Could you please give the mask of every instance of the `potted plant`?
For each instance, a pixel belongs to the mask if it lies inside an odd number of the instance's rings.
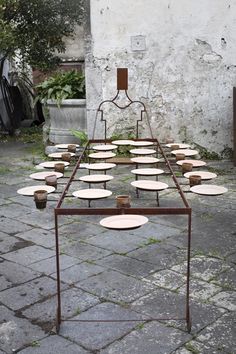
[[[36,86],[37,92],[37,99],[41,101],[48,109],[49,117],[49,141],[55,143],[72,143],[76,141],[71,131],[74,129],[85,132],[87,131],[86,112],[85,85],[85,80],[84,75],[74,70],[70,71],[64,72],[58,72],[41,83]]]

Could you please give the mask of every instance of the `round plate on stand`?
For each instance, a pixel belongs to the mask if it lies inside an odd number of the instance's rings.
[[[113,179],[114,177],[110,175],[102,174],[103,175],[98,174],[95,174],[91,175],[82,176],[78,179],[80,180],[87,183],[100,183],[107,182]]]
[[[144,149],[140,148],[138,149],[131,149],[130,152],[131,154],[140,155],[144,155],[155,154],[156,152],[156,150],[152,149]]]
[[[206,165],[206,162],[200,160],[196,160],[192,159],[194,160],[188,159],[190,160],[185,159],[187,160],[180,160],[176,162],[177,165],[182,166],[183,163],[190,163],[194,166],[192,167],[201,167]]]
[[[214,173],[213,173],[206,171],[198,171],[194,172],[190,172],[184,173],[184,177],[189,178],[191,177],[189,176],[196,175],[200,176],[202,180],[209,180],[217,177],[218,176]]]
[[[112,195],[112,192],[108,190],[102,189],[94,189],[90,188],[92,189],[83,189],[76,191],[72,193],[73,195],[74,196],[81,199],[92,200],[106,198]]]
[[[190,191],[197,194],[203,195],[214,196],[223,194],[227,192],[229,190],[226,188],[221,186],[215,185],[209,185],[206,184],[202,185],[197,185],[190,188]]]
[[[116,164],[112,163],[92,163],[94,164],[89,164],[85,167],[90,170],[103,171],[108,170],[112,168],[116,167]]]
[[[45,190],[48,192],[46,193],[51,193],[55,191],[55,188],[51,186],[45,185],[37,185],[35,186],[31,186],[22,188],[18,190],[17,189],[17,193],[22,195],[29,196],[34,196],[34,192],[38,190]]]
[[[61,159],[63,153],[64,154],[66,153],[64,152],[60,152],[56,153],[52,153],[48,155],[48,156],[52,158]],[[76,153],[65,152],[71,155],[71,157],[76,155],[74,154]]]
[[[160,191],[168,188],[168,185],[165,183],[157,181],[149,180],[137,180],[139,181],[135,181],[131,182],[131,185],[139,189],[145,190],[148,191]]]
[[[159,162],[160,160],[154,157],[137,157],[135,158],[131,158],[131,161],[136,163],[139,164],[137,163],[144,164],[151,164]]]
[[[109,151],[114,150],[118,148],[118,146],[110,144],[106,144],[102,145],[96,145],[92,147],[94,150],[99,151]]]
[[[79,146],[80,145],[76,144],[70,143],[72,144],[59,144],[55,145],[56,148],[61,149],[68,149],[68,145],[75,145],[77,149]]]
[[[190,148],[190,145],[189,144],[179,143],[168,143],[170,144],[166,144],[166,147],[170,148],[174,145],[178,145],[179,147],[179,149],[186,149]]]
[[[48,176],[56,175],[57,178],[59,178],[63,177],[63,174],[59,172],[51,171],[53,172],[48,171],[46,172],[39,172],[31,174],[29,177],[36,180],[46,180],[44,179]]]
[[[116,156],[116,154],[111,152],[100,152],[96,153],[93,153],[89,154],[89,158],[100,159],[106,159],[111,158]]]
[[[139,169],[130,170],[132,171],[130,172],[136,175],[149,176],[155,176],[163,173],[165,172],[161,169],[153,168],[141,168]]]
[[[46,168],[53,168],[56,166],[54,165],[58,163],[58,161],[46,161],[39,164],[39,166]],[[70,163],[65,161],[60,161],[60,163],[63,163],[65,167],[70,165]]]
[[[121,214],[123,215],[118,215],[107,217],[103,219],[100,221],[100,225],[104,227],[109,229],[122,230],[126,230],[135,229],[143,225],[148,222],[148,218],[144,216],[131,214]]]
[[[130,140],[114,140],[116,141],[112,141],[111,143],[117,145],[123,146],[132,145],[132,142],[134,141]]]
[[[179,150],[174,150],[170,152],[175,155],[178,154],[184,154],[186,156],[193,156],[198,154],[198,151],[197,150],[185,149],[177,149]]]
[[[136,147],[140,147],[151,146],[155,144],[153,142],[145,141],[132,141],[131,145]]]

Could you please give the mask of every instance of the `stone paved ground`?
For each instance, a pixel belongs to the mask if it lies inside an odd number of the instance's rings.
[[[186,193],[193,210],[191,299],[192,321],[192,333],[188,334],[183,321],[144,321],[147,316],[163,317],[167,316],[182,317],[184,313],[186,258],[186,217],[150,216],[149,223],[137,230],[122,232],[105,230],[99,224],[100,216],[69,217],[60,218],[60,237],[63,319],[107,319],[140,319],[140,322],[102,323],[63,322],[59,335],[54,334],[56,303],[56,287],[53,207],[59,194],[52,195],[45,211],[36,210],[32,198],[18,195],[15,191],[21,187],[35,184],[28,175],[35,170],[34,163],[38,156],[32,156],[32,145],[16,142],[0,143],[0,181],[1,185],[0,204],[0,336],[0,353],[42,354],[46,353],[73,354],[97,353],[106,354],[188,354],[192,353],[211,354],[234,354],[236,349],[235,316],[235,274],[236,252],[235,246],[236,222],[235,168],[228,162],[209,162],[210,170],[220,174],[214,183],[229,187],[229,193],[218,197],[204,197]],[[132,179],[127,168],[120,167],[112,172],[116,175],[116,181],[109,182],[108,187],[120,193],[126,192]],[[161,206],[178,205],[178,199],[174,190],[168,190],[160,195]],[[140,201],[145,205],[155,205],[154,195],[141,193]],[[94,202],[95,206],[114,205],[114,197],[102,202]],[[85,203],[68,198],[65,203],[68,207]],[[132,204],[136,204],[135,191],[131,190]],[[186,184],[186,180],[180,177],[180,183]],[[168,176],[161,179],[169,181]]]

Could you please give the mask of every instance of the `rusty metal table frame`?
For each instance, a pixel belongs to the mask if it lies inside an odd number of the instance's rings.
[[[174,208],[160,207],[142,208],[144,207],[136,208],[121,209],[115,208],[96,208],[92,207],[80,208],[63,208],[62,205],[64,199],[71,185],[85,153],[91,144],[98,143],[104,143],[105,140],[96,139],[89,141],[78,160],[68,181],[54,211],[55,221],[56,260],[57,276],[57,313],[56,324],[57,332],[59,332],[62,320],[61,317],[61,292],[60,269],[59,231],[59,216],[64,215],[77,215],[81,216],[86,215],[117,215],[123,213],[128,214],[151,215],[188,215],[187,248],[187,264],[186,287],[186,303],[185,316],[182,318],[145,318],[145,321],[166,320],[186,320],[187,328],[188,332],[191,332],[190,300],[189,296],[190,288],[190,260],[191,238],[191,215],[192,211],[179,184],[169,161],[161,145],[157,139],[144,139],[154,142],[157,146],[159,152],[162,156],[172,178],[176,188],[182,200],[184,206],[181,208],[178,207]],[[72,320],[68,319],[63,321],[90,322],[113,322],[140,321],[144,319],[113,320]],[[108,143],[111,141],[107,140],[105,142]]]
[[[132,100],[127,93],[128,85],[128,69],[117,69],[117,93],[112,100],[104,100],[97,109],[92,139],[88,141],[78,160],[54,210],[55,224],[56,257],[57,279],[57,303],[56,326],[57,332],[59,332],[62,320],[61,315],[61,292],[60,269],[59,231],[59,218],[61,215],[68,216],[76,215],[80,216],[87,215],[117,215],[122,214],[155,215],[186,215],[188,218],[187,245],[187,263],[186,286],[186,294],[185,315],[181,318],[165,317],[167,318],[155,318],[151,317],[147,318],[119,320],[108,319],[104,320],[100,319],[94,320],[90,319],[82,320],[67,319],[62,321],[83,322],[123,322],[171,320],[186,320],[188,333],[191,331],[190,298],[190,262],[191,240],[191,222],[192,210],[188,203],[175,175],[170,163],[161,144],[153,135],[145,104],[138,100]],[[183,207],[177,207],[173,208],[167,207],[155,207],[145,208],[141,207],[137,208],[95,208],[90,207],[82,208],[63,208],[62,205],[76,174],[81,162],[87,154],[91,144],[106,143],[111,143],[111,139],[107,139],[107,121],[104,117],[103,106],[106,103],[110,103],[120,110],[124,110],[134,104],[140,104],[140,118],[136,120],[136,139],[132,140],[140,141],[144,140],[153,142],[156,147],[157,154],[162,156],[163,162],[166,166],[174,182],[176,190],[177,190],[183,203]],[[146,116],[151,138],[139,139],[139,123],[143,121],[144,116]],[[95,139],[94,137],[96,130],[96,122],[99,115],[101,120],[104,124],[104,139]],[[128,102],[123,106],[115,101],[119,96],[120,90],[124,90]],[[119,164],[129,164],[129,162],[120,162]]]

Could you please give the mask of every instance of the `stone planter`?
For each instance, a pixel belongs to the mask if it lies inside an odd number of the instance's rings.
[[[49,111],[49,141],[56,144],[62,143],[74,143],[79,142],[77,138],[73,136],[70,130],[73,129],[86,132],[87,131],[86,108],[86,99],[68,99],[62,101],[59,108],[55,102],[56,101],[48,100],[47,103],[47,107]]]

